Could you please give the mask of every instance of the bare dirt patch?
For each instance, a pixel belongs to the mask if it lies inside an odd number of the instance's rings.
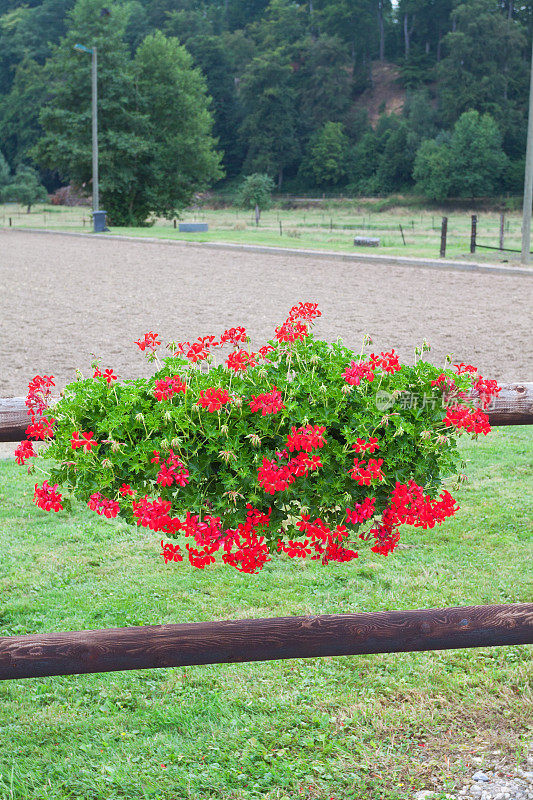
[[[531,282],[525,277],[452,272],[342,262],[292,256],[204,250],[184,246],[2,231],[0,235],[0,322],[2,346],[0,353],[0,396],[24,395],[29,379],[37,373],[55,374],[60,388],[73,379],[76,367],[88,373],[92,352],[102,357],[104,367],[111,366],[122,378],[146,375],[147,364],[133,342],[147,330],[158,331],[166,341],[220,332],[230,325],[245,324],[258,346],[273,334],[273,326],[284,319],[290,306],[300,300],[317,300],[324,314],[316,328],[318,335],[331,340],[341,336],[347,345],[359,351],[363,334],[370,333],[375,350],[396,348],[403,360],[412,361],[414,348],[425,338],[432,344],[431,359],[440,365],[451,351],[456,359],[478,365],[483,374],[503,380],[532,380],[533,374],[530,326]]]

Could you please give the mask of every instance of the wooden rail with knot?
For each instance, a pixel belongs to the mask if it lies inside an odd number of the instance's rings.
[[[176,624],[0,637],[0,680],[219,663],[230,663],[314,657],[533,644],[533,603],[523,603],[400,611]],[[487,411],[492,426],[533,424],[533,383],[511,383],[504,386]],[[24,398],[0,399],[0,441],[19,441],[25,438],[28,419]]]

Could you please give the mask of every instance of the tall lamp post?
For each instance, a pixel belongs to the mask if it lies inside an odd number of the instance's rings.
[[[106,230],[105,217],[105,211],[99,210],[99,190],[98,167],[98,131],[97,108],[97,50],[96,46],[89,48],[81,44],[75,44],[74,49],[78,51],[90,54],[92,58],[91,80],[92,86],[92,177],[93,217],[93,228],[94,232],[101,232]]]
[[[526,159],[523,202],[522,237],[521,262],[525,264],[529,264],[531,259],[530,252],[531,218],[532,213],[533,191],[533,46],[532,49],[532,55],[530,83],[529,109],[526,154]]]

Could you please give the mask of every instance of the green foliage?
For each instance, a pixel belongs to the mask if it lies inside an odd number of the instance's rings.
[[[246,177],[240,186],[237,198],[240,205],[245,208],[257,208],[260,212],[270,207],[272,202],[272,193],[274,189],[274,183],[271,177],[265,174],[255,173]]]
[[[48,189],[57,189],[58,179],[72,181],[90,191],[89,59],[70,50],[75,41],[97,44],[100,55],[102,201],[114,222],[143,224],[153,212],[177,214],[184,199],[222,175],[212,150],[219,149],[223,171],[231,181],[254,171],[274,175],[279,189],[317,191],[316,173],[309,165],[311,147],[327,123],[341,123],[348,142],[347,172],[333,184],[327,174],[317,189],[348,188],[350,192],[383,194],[411,189],[415,153],[423,140],[450,133],[461,114],[473,110],[492,115],[502,134],[502,150],[517,168],[504,166],[505,179],[494,190],[519,191],[517,176],[525,149],[531,16],[528,4],[479,0],[315,0],[311,3],[271,0],[111,0],[111,16],[99,16],[105,0],[30,0],[26,5],[0,0],[0,125],[3,151],[12,169],[35,157]],[[135,57],[146,37],[161,34],[178,40],[194,58],[184,69],[200,68],[206,81],[191,77],[190,85],[199,90],[190,129],[203,117],[202,154],[190,160],[188,146],[178,135],[156,137],[154,150],[185,144],[184,174],[177,178],[170,168],[160,171],[160,158],[152,158],[152,137],[158,135],[147,95],[140,96]],[[372,140],[362,117],[375,101],[371,96],[394,65],[399,73],[398,90],[408,89],[404,113],[406,127],[400,130],[393,119],[389,133]],[[172,93],[172,80],[152,65],[154,79],[163,81],[158,94]],[[205,113],[206,92],[212,99],[209,122]],[[190,186],[191,169],[199,168],[197,185]],[[150,192],[139,191],[139,182],[150,183]],[[155,181],[166,183],[156,198]],[[183,139],[189,123],[180,126]]]
[[[120,382],[96,369],[94,377],[69,384],[53,410],[55,436],[44,456],[53,461],[49,482],[63,485],[69,493],[63,504],[76,497],[97,510],[100,502],[115,507],[109,512],[175,538],[182,529],[203,547],[195,528],[198,519],[219,529],[214,549],[209,551],[207,564],[224,539],[236,532],[250,513],[267,515],[259,524],[269,552],[275,552],[280,539],[291,546],[304,521],[334,529],[339,542],[352,534],[364,541],[375,539],[373,551],[387,554],[397,542],[393,510],[393,495],[400,483],[408,491],[412,481],[426,493],[423,527],[453,514],[454,501],[446,491],[435,500],[446,476],[456,472],[460,462],[454,429],[445,409],[469,393],[476,379],[468,372],[445,371],[420,359],[412,366],[400,365],[394,352],[358,356],[338,342],[331,344],[314,338],[301,321],[321,314],[310,304],[294,308],[267,347],[254,354],[240,346],[246,338],[244,328],[224,332],[219,343],[209,336],[194,343],[168,344],[174,355],[157,359],[157,335],[149,333],[140,344],[159,365],[153,378]],[[234,351],[221,364],[215,348],[232,342]],[[432,518],[432,503],[446,505],[442,518]],[[343,542],[342,553],[357,557],[345,545],[362,546],[357,538]],[[467,430],[486,433],[485,421]],[[243,562],[244,572],[262,568],[263,560],[247,570]],[[187,527],[192,513],[194,532]],[[378,448],[378,460],[368,458]],[[330,554],[329,560],[347,560]]]
[[[302,169],[307,169],[312,175],[316,185],[334,186],[339,184],[346,175],[348,170],[348,155],[349,141],[343,130],[343,123],[333,122],[327,122],[321,129],[317,131],[310,141],[307,159],[302,165]]]
[[[144,218],[150,213],[170,218],[191,202],[195,193],[204,189],[221,177],[220,156],[214,149],[214,141],[211,134],[213,121],[210,113],[204,78],[199,70],[193,68],[191,56],[177,39],[168,39],[159,32],[146,38],[137,51],[134,63],[135,83],[139,98],[139,105],[146,126],[143,130],[145,157],[137,175],[134,209],[144,209]]]
[[[32,204],[46,201],[48,195],[37,174],[34,170],[28,167],[20,167],[17,171],[9,188],[9,194],[11,198],[22,205],[26,205],[29,214]]]
[[[500,185],[500,179],[507,166],[507,160],[501,146],[501,135],[495,120],[488,114],[480,115],[476,110],[463,113],[456,124],[449,140],[423,142],[417,153],[413,175],[417,182],[417,188],[429,198],[439,200],[449,196],[460,197],[478,197],[494,193]]]
[[[8,188],[11,183],[11,172],[8,164],[2,153],[0,151],[0,202],[5,202],[9,200],[8,192]]]
[[[248,147],[244,166],[245,172],[260,171],[278,176],[278,189],[282,185],[284,169],[295,162],[300,150],[297,132],[298,121],[295,94],[291,79],[291,68],[287,59],[277,50],[272,53],[254,58],[244,73],[241,86],[241,95],[246,117],[241,127],[241,134],[245,139]]]
[[[418,149],[415,160],[413,175],[416,182],[416,189],[428,199],[437,200],[442,200],[450,195],[451,177],[452,179],[449,147],[444,143],[440,143],[434,140],[425,140]]]
[[[79,0],[71,14],[68,32],[46,67],[50,79],[49,100],[39,116],[45,132],[36,149],[36,156],[44,167],[59,169],[62,176],[79,186],[89,187],[92,173],[90,56],[73,51],[73,45],[79,41],[88,41],[98,48],[99,107],[99,149],[101,205],[108,213],[111,225],[143,224],[152,213],[172,217],[191,201],[195,193],[220,177],[219,160],[211,134],[212,123],[204,81],[198,70],[193,69],[190,55],[173,39],[167,39],[160,33],[147,37],[137,50],[135,60],[131,60],[124,38],[129,12],[127,6],[112,5],[110,16],[99,16],[105,0]],[[64,74],[71,75],[68,83],[63,80]]]

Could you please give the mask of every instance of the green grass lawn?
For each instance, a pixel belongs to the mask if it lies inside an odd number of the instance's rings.
[[[244,798],[327,800],[406,799],[421,787],[451,789],[479,766],[470,759],[499,749],[513,762],[523,759],[532,717],[532,648],[524,646],[406,654],[392,654],[194,667],[14,681],[0,683],[0,800],[102,800]],[[455,493],[462,507],[457,516],[435,531],[406,530],[402,548],[387,558],[363,555],[357,563],[323,566],[280,559],[267,565],[259,576],[247,576],[218,565],[199,572],[184,564],[163,565],[157,535],[98,518],[86,509],[50,516],[32,504],[34,478],[12,461],[0,462],[0,635],[204,620],[532,601],[531,463],[533,459],[533,430],[518,427],[494,431],[486,440],[462,445],[471,479]]]
[[[519,254],[480,249],[470,256],[470,215],[477,210],[457,212],[400,207],[379,211],[379,203],[355,200],[338,202],[332,201],[316,207],[287,209],[278,204],[262,214],[259,227],[255,226],[252,214],[238,207],[218,209],[186,209],[181,217],[184,222],[208,222],[210,231],[203,233],[180,233],[170,220],[158,219],[152,227],[130,228],[112,227],[111,234],[202,242],[225,242],[345,252],[439,258],[441,215],[448,215],[448,230],[447,257],[479,261],[515,263],[519,261]],[[17,205],[0,205],[0,226],[8,226],[10,217],[15,228],[26,227],[91,232],[91,208],[36,205],[29,215]],[[499,243],[500,216],[497,212],[478,212],[478,242],[497,247]],[[521,250],[521,217],[518,212],[506,213],[504,247]],[[376,248],[354,247],[353,240],[356,234],[380,238],[380,246]]]

